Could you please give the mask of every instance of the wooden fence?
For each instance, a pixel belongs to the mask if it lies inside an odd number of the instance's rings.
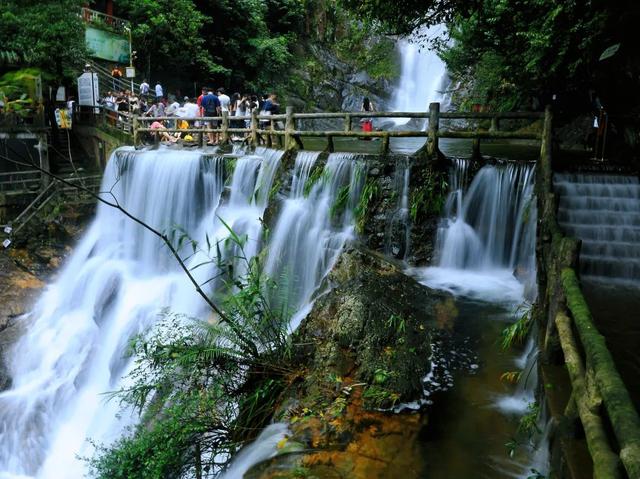
[[[427,112],[350,112],[328,113],[295,113],[293,107],[286,107],[286,114],[270,115],[260,115],[255,109],[250,116],[229,116],[227,111],[216,117],[178,118],[189,123],[189,128],[185,129],[176,128],[171,122],[164,132],[190,134],[203,146],[205,142],[205,134],[212,133],[219,135],[219,142],[223,144],[229,143],[233,135],[239,135],[253,146],[263,143],[269,146],[278,146],[286,149],[304,147],[304,138],[311,137],[328,139],[328,151],[334,151],[334,138],[378,139],[382,140],[381,153],[388,153],[391,138],[427,138],[427,148],[431,154],[438,152],[438,139],[443,138],[474,139],[474,154],[479,154],[480,139],[501,139],[540,140],[540,133],[525,131],[500,131],[500,119],[541,120],[545,113],[533,112],[477,113],[457,112],[440,112],[440,103],[431,103]],[[363,131],[353,128],[355,119],[406,118],[424,120],[429,125],[426,130],[403,130]],[[150,133],[156,142],[160,140],[156,130],[150,128],[150,123],[156,121],[176,122],[177,117],[144,117],[138,116],[133,118],[134,145],[140,144],[142,134]],[[452,120],[490,120],[491,125],[489,129],[459,130],[440,130],[441,119]],[[303,130],[297,127],[302,120],[341,120],[343,125],[342,130]],[[249,126],[243,128],[233,127],[232,122],[249,122]],[[220,126],[196,128],[196,122]]]
[[[576,266],[579,260],[579,240],[565,236],[558,224],[556,216],[557,206],[552,183],[551,129],[552,125],[552,114],[547,110],[541,145],[541,154],[537,169],[536,192],[538,200],[538,270],[540,291],[538,300],[545,332],[543,354],[545,358],[552,357],[559,343],[567,370],[572,391],[570,398],[562,415],[569,423],[579,421],[583,429],[589,453],[593,462],[593,478],[600,479],[640,478],[640,419],[603,337],[597,330],[582,292],[576,271]]]

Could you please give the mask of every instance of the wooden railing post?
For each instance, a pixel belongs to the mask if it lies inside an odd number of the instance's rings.
[[[386,156],[389,152],[390,146],[390,139],[388,134],[387,134],[383,136],[382,141],[382,154]]]
[[[472,139],[472,158],[475,159],[481,159],[482,157],[480,149],[480,137],[476,137]]]
[[[495,116],[491,118],[491,124],[489,132],[490,131],[499,131],[499,117],[497,116]]]
[[[349,132],[352,131],[352,118],[351,114],[347,113],[346,112],[344,119],[344,130],[345,132]]]
[[[290,149],[295,149],[295,142],[292,141],[292,131],[294,131],[294,121],[293,116],[294,108],[291,106],[287,106],[286,109],[285,132],[284,141],[284,146],[285,150]]]
[[[138,143],[138,131],[139,125],[138,116],[133,116],[132,124],[133,134],[133,146],[136,147]]]
[[[227,111],[222,111],[222,113],[221,144],[225,145],[229,143],[229,131],[228,133],[229,125],[229,112]]]
[[[258,113],[257,109],[254,109],[251,113],[251,121],[250,126],[251,130],[250,135],[250,143],[253,148],[258,147],[258,135],[257,131],[258,127],[258,121],[257,117]]]
[[[427,150],[428,154],[431,158],[437,157],[439,151],[438,144],[439,117],[440,109],[440,103],[435,102],[429,104],[429,116],[428,139],[429,142]]]

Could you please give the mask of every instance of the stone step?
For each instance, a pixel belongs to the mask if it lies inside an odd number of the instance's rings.
[[[631,212],[640,211],[640,200],[633,198],[618,198],[591,196],[561,196],[559,200],[559,207],[566,209],[580,209],[594,211],[598,210],[603,211],[626,211]]]
[[[600,184],[578,183],[571,183],[559,182],[554,184],[554,188],[557,194],[563,196],[591,196],[600,197],[623,198],[632,198],[636,199],[640,198],[640,184]]]
[[[569,235],[585,240],[613,241],[620,242],[640,242],[640,228],[628,226],[622,226],[612,227],[609,225],[579,225],[567,223],[560,223],[561,228]]]
[[[572,173],[556,173],[554,176],[554,183],[559,182],[584,183],[613,184],[619,184],[640,183],[640,182],[637,176],[627,175],[604,175],[594,174]]]
[[[595,256],[580,254],[580,267],[581,273],[588,275],[604,277],[624,278],[630,280],[640,280],[640,259],[617,258],[604,256]]]
[[[636,226],[640,227],[640,211],[636,212],[625,212],[605,210],[595,210],[581,209],[577,210],[564,208],[559,208],[558,213],[558,221],[562,223],[588,225],[595,224],[616,226],[620,225],[625,226]]]
[[[608,257],[612,257],[617,259],[630,258],[636,258],[640,259],[640,243],[591,240],[583,240],[581,248],[581,255]]]

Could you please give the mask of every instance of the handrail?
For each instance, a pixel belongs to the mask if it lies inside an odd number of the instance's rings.
[[[499,129],[499,119],[520,119],[539,120],[544,114],[537,112],[497,112],[493,113],[439,112],[439,103],[431,103],[427,112],[343,112],[321,113],[295,113],[291,107],[287,107],[286,114],[262,115],[255,109],[250,115],[236,116],[231,117],[227,111],[220,115],[208,117],[154,117],[138,116],[133,118],[134,145],[138,142],[141,133],[156,133],[155,129],[148,127],[148,123],[156,121],[180,121],[205,123],[204,127],[191,127],[180,129],[172,127],[163,128],[162,132],[199,135],[200,143],[204,144],[203,133],[221,133],[221,143],[229,143],[231,133],[245,134],[247,138],[255,147],[264,135],[269,146],[275,138],[284,138],[284,148],[303,147],[302,137],[319,137],[328,139],[328,150],[333,152],[333,138],[382,139],[382,153],[388,153],[391,138],[426,137],[429,156],[438,155],[438,138],[465,139],[473,139],[474,156],[480,156],[479,146],[481,139],[498,139],[541,140],[541,136],[538,132],[524,131],[504,131]],[[353,120],[360,118],[408,118],[428,119],[429,130],[406,130],[362,131],[353,129]],[[439,130],[439,118],[454,119],[491,119],[490,129],[456,130]],[[343,119],[344,128],[340,130],[320,130],[302,129],[296,127],[299,120],[320,120],[323,119]],[[249,121],[251,125],[241,128],[231,126],[231,121]],[[207,122],[220,122],[216,125],[206,125]],[[158,135],[154,135],[155,140],[159,140]]]
[[[617,479],[622,477],[619,464],[623,465],[629,478],[640,479],[640,419],[627,390],[616,368],[603,336],[597,330],[582,292],[577,275],[572,265],[578,253],[578,242],[563,233],[556,220],[557,204],[552,185],[551,143],[552,113],[547,108],[542,136],[540,156],[537,168],[536,193],[539,205],[538,250],[538,261],[542,284],[539,301],[545,315],[550,311],[555,311],[553,321],[546,327],[544,343],[544,356],[549,355],[555,344],[559,344],[563,353],[572,389],[571,401],[577,406],[577,416],[582,424],[588,449],[593,461],[594,479]],[[600,413],[599,402],[603,403],[615,437],[613,445],[608,437],[605,417]],[[572,417],[575,413],[567,406],[564,416]]]

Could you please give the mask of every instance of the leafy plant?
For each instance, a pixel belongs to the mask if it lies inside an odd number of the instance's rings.
[[[246,238],[229,229],[229,238],[204,248],[183,234],[177,237],[178,243],[190,244],[194,253],[204,254],[214,250],[215,256],[200,264],[213,263],[216,267],[221,283],[216,290],[221,299],[226,320],[214,316],[209,323],[164,311],[162,318],[152,330],[133,339],[129,351],[134,360],[134,367],[129,376],[130,386],[110,395],[141,415],[142,423],[110,447],[96,445],[97,455],[87,461],[94,476],[108,478],[157,478],[176,477],[220,470],[240,445],[268,421],[283,385],[282,375],[290,370],[290,346],[287,330],[289,317],[272,310],[267,299],[268,290],[276,286],[263,274],[259,257],[247,258],[244,249]]]
[[[365,224],[367,218],[367,214],[370,210],[370,204],[379,195],[379,189],[378,182],[373,178],[369,178],[364,185],[359,201],[355,209],[355,216],[356,230],[359,234],[364,232]]]
[[[518,319],[512,324],[507,327],[502,331],[501,340],[502,349],[508,349],[515,344],[523,344],[529,334],[533,323],[532,316],[532,306],[526,302],[518,308],[520,315]]]

